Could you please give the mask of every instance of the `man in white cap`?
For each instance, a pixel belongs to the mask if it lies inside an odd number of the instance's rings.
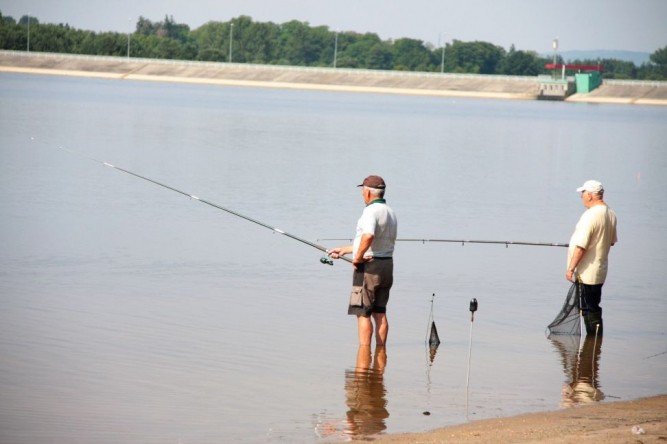
[[[388,325],[386,310],[390,289],[393,283],[393,254],[397,231],[397,220],[393,210],[388,206],[384,197],[386,185],[381,176],[370,175],[357,187],[362,187],[362,194],[366,207],[357,223],[356,234],[353,244],[335,248],[327,251],[334,260],[346,254],[352,253],[353,257],[352,261],[355,268],[353,275],[353,285],[348,308],[348,314],[357,316],[359,342],[360,346],[370,346],[373,333],[372,317],[375,324],[376,346],[385,346],[388,332]]]
[[[615,212],[603,201],[604,189],[601,183],[595,180],[589,180],[576,190],[581,194],[582,203],[587,209],[582,215],[569,242],[566,279],[573,282],[577,279],[582,284],[581,301],[587,334],[602,334],[602,310],[599,305],[601,300],[601,289],[607,275],[609,250],[617,241],[617,221]]]

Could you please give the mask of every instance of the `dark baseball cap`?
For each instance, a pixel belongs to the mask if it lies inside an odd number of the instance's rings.
[[[358,187],[364,186],[377,189],[385,189],[386,185],[382,177],[375,175],[371,175],[367,177],[366,177],[363,182],[362,184],[358,185]]]

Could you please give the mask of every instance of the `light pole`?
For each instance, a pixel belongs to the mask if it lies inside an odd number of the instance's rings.
[[[443,41],[442,46],[441,64],[441,73],[444,73],[444,67],[445,49],[445,44]],[[440,38],[439,39],[440,41]]]
[[[127,48],[127,59],[131,58],[130,57],[130,45],[131,27],[131,18],[128,18],[128,22],[130,25],[130,30],[128,31]]]
[[[233,62],[232,61],[232,57],[233,53],[232,52],[233,34],[233,28],[234,24],[232,23],[230,23],[230,34],[229,53],[229,63]]]
[[[553,39],[552,43],[552,47],[554,51],[553,56],[553,62],[554,68],[553,66],[554,72],[554,80],[556,77],[556,60],[558,45],[558,37],[557,37]]]
[[[27,52],[30,52],[30,13],[31,15],[30,11],[28,14],[27,35]]]
[[[337,63],[337,53],[338,37],[338,33],[336,30],[335,35],[334,56],[333,61],[333,67],[335,70]]]

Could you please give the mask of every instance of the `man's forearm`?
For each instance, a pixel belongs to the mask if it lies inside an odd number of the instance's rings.
[[[574,282],[575,278],[574,272],[577,266],[580,262],[586,250],[578,246],[576,246],[567,268],[565,276],[567,280]]]
[[[374,236],[370,234],[362,234],[359,246],[354,258],[353,259],[353,263],[360,263],[364,261],[364,255],[368,250],[372,244],[373,240],[374,240]]]
[[[578,246],[576,246],[569,264],[568,267],[568,271],[574,271],[584,255],[586,250]]]

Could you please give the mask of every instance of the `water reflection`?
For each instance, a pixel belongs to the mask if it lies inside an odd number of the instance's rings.
[[[346,402],[348,409],[346,416],[347,424],[346,433],[350,436],[355,438],[371,436],[383,432],[386,428],[385,420],[389,417],[383,376],[387,361],[386,347],[377,347],[371,363],[371,348],[367,346],[360,346],[358,350],[355,368],[345,371],[345,386]]]
[[[577,335],[573,336],[551,336],[550,340],[561,356],[564,372],[567,378],[562,390],[561,407],[570,407],[580,404],[585,404],[602,400],[606,397],[600,389],[598,375],[602,341],[602,336],[587,335],[581,345],[581,337]]]

